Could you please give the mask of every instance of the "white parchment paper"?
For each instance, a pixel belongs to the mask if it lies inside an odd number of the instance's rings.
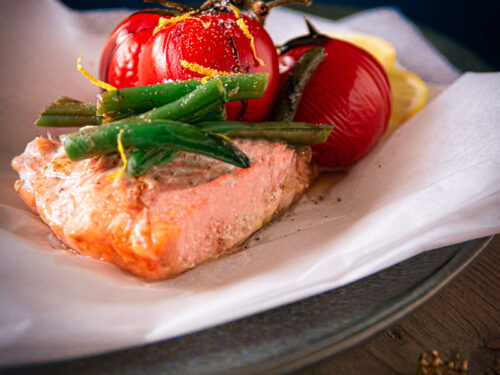
[[[97,92],[75,69],[77,56],[84,56],[84,64],[91,72],[96,73],[100,50],[107,35],[126,12],[72,12],[53,0],[26,1],[5,3],[0,16],[0,47],[2,51],[0,129],[0,366],[73,357],[174,337],[294,301],[354,281],[426,250],[500,232],[500,73],[464,75],[456,81],[459,75],[404,17],[390,9],[381,9],[354,16],[338,24],[312,17],[314,23],[324,31],[347,27],[383,36],[397,47],[399,62],[418,73],[432,84],[453,84],[343,177],[324,175],[310,194],[325,198],[319,203],[306,198],[284,218],[259,234],[260,241],[252,240],[248,250],[197,268],[174,279],[156,283],[146,283],[108,264],[71,254],[63,250],[46,226],[27,209],[12,189],[16,176],[9,168],[11,157],[22,152],[27,142],[44,131],[31,125],[39,112],[60,94],[91,101]],[[304,32],[301,14],[276,9],[268,22],[270,33],[279,42]]]

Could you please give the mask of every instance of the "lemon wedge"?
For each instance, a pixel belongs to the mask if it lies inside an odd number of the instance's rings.
[[[326,35],[349,42],[365,50],[378,60],[385,69],[388,75],[391,87],[393,98],[393,104],[389,124],[387,129],[387,133],[392,133],[397,127],[424,107],[427,99],[428,92],[426,84],[414,73],[401,69],[395,66],[396,58],[396,50],[392,44],[382,38],[368,34],[353,32],[333,32]]]
[[[423,108],[426,103],[428,92],[427,86],[418,76],[411,72],[394,67],[388,70],[388,75],[393,95],[393,104],[387,132],[392,132],[400,125]]]

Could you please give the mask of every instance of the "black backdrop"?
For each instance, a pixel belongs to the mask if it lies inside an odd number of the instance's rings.
[[[334,1],[322,0],[314,0],[317,5],[333,4],[356,9],[362,9],[380,6],[397,6],[410,18],[419,24],[436,30],[454,39],[481,57],[495,70],[500,70],[500,32],[498,27],[500,23],[500,0],[477,0],[473,1],[447,0],[397,0],[389,1],[367,0]],[[151,3],[144,4],[141,0],[61,0],[74,9],[109,8],[140,8],[151,7]],[[177,0],[177,1],[196,5],[196,1]]]

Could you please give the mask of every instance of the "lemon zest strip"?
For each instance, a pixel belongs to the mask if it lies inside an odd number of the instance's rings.
[[[160,17],[158,21],[158,24],[153,31],[153,35],[154,35],[158,32],[165,26],[169,24],[175,23],[188,19],[194,12],[195,11],[190,11],[180,16],[168,18],[164,17]]]
[[[211,26],[211,22],[209,21],[210,22],[205,22],[199,18],[197,17],[192,17],[191,19],[201,22],[204,28],[207,29]]]
[[[271,216],[270,216],[266,218],[265,218],[261,224],[259,226],[258,224],[257,230],[261,229],[263,226],[268,224],[271,220]]]
[[[233,143],[232,139],[227,136],[222,134],[216,133],[216,135],[220,136],[222,138],[231,143]]]
[[[123,164],[119,171],[113,173],[107,176],[108,179],[116,179],[122,176],[127,167],[128,161],[126,156],[121,138],[124,132],[124,129],[121,129],[117,137],[118,152],[119,152],[121,159]]]
[[[229,7],[233,12],[235,14],[236,18],[240,18],[240,11],[237,7],[233,5],[229,5]]]
[[[88,71],[84,69],[82,65],[81,64],[82,58],[80,55],[77,60],[77,70],[83,75],[93,84],[105,90],[110,91],[116,90],[116,88],[115,87],[92,76]]]
[[[185,60],[181,60],[181,65],[185,68],[197,73],[208,76],[217,76],[215,75],[223,76],[232,74],[232,73],[224,71],[220,71],[212,68],[207,67],[194,63],[189,62]]]
[[[265,66],[265,64],[263,60],[259,57],[258,57],[256,52],[254,38],[252,34],[249,31],[245,23],[244,19],[240,18],[237,20],[237,24],[246,37],[250,40],[250,44],[253,54],[254,58],[261,66]]]
[[[254,58],[261,66],[265,66],[265,64],[263,60],[257,56],[254,39],[253,35],[250,33],[243,18],[240,17],[240,10],[236,7],[233,5],[229,5],[229,7],[233,12],[238,20],[236,22],[240,29],[246,37],[250,40],[250,44],[253,54]]]

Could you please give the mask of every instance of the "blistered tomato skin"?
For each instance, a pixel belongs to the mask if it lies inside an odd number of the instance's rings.
[[[333,39],[324,45],[326,55],[325,62],[320,64],[304,91],[297,113],[294,120],[321,124],[333,124],[334,128],[326,143],[312,146],[314,158],[318,164],[330,167],[346,167],[356,162],[372,149],[381,137],[387,126],[391,110],[392,99],[390,85],[384,69],[371,55],[351,44],[343,41]],[[295,48],[280,56],[280,81],[284,81],[296,62],[302,54],[313,46]]]
[[[122,21],[114,30],[107,40],[101,56],[99,76],[101,80],[105,81],[117,88],[133,87],[138,85],[138,69],[139,57],[146,42],[151,38],[154,28],[157,26],[160,15],[151,13],[136,13]]]
[[[237,17],[232,13],[225,13],[216,15],[191,18],[165,27],[152,37],[145,45],[139,61],[139,85],[146,85],[160,83],[170,80],[184,80],[204,77],[204,75],[182,65],[182,61],[223,72],[240,73],[255,73],[264,72],[269,73],[268,85],[265,96],[260,99],[250,100],[246,103],[240,102],[231,102],[226,105],[227,117],[231,120],[259,121],[263,119],[272,106],[277,92],[279,75],[278,70],[278,58],[274,44],[265,29],[256,21],[243,15],[242,16],[250,33],[254,38],[256,55],[265,63],[261,66],[255,57],[250,44],[250,39],[245,35],[237,24]]]

